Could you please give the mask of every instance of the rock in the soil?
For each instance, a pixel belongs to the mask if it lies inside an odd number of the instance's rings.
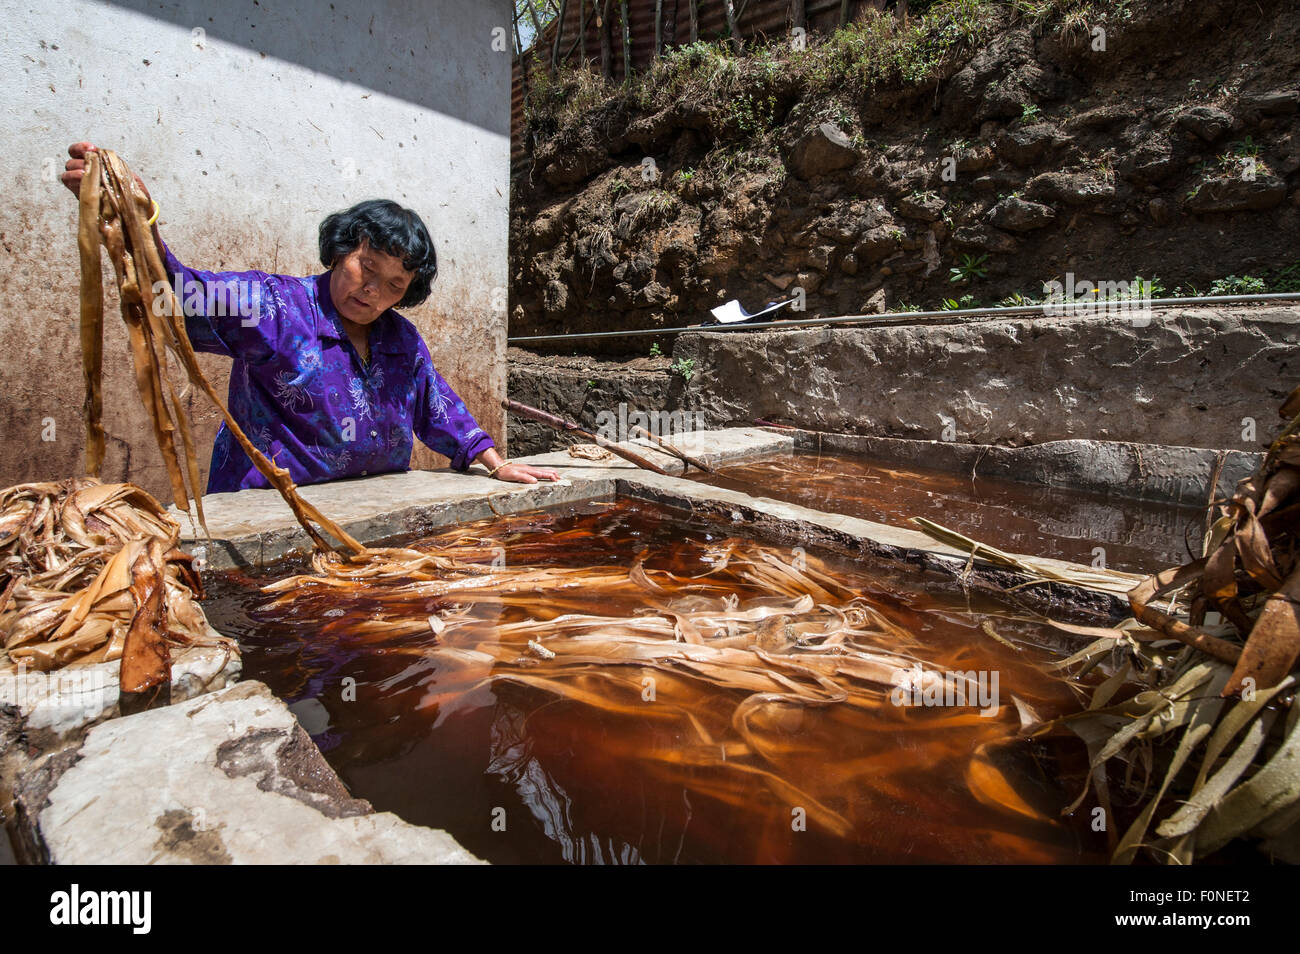
[[[994,144],[999,157],[1011,164],[1020,167],[1029,167],[1042,160],[1051,147],[1066,140],[1051,124],[1041,123],[1035,125],[1005,132],[998,136]]]
[[[876,290],[861,307],[860,313],[865,314],[884,314],[887,309],[885,289],[883,287]]]
[[[1153,185],[1161,182],[1178,172],[1182,168],[1175,158],[1172,146],[1167,140],[1158,139],[1140,144],[1121,158],[1117,170],[1120,177],[1139,186]]]
[[[1296,111],[1300,106],[1300,91],[1293,89],[1281,89],[1262,93],[1248,94],[1241,96],[1241,105],[1249,110],[1265,115],[1286,115]]]
[[[939,221],[946,204],[942,198],[932,193],[903,197],[897,203],[899,215],[906,218],[929,222]]]
[[[1052,207],[1013,196],[1002,200],[991,209],[988,215],[990,222],[999,228],[1014,232],[1026,232],[1045,227],[1054,221],[1056,213]]]
[[[1232,128],[1233,122],[1232,115],[1218,108],[1206,105],[1199,105],[1184,111],[1177,117],[1177,124],[1207,142],[1213,142],[1220,138]]]
[[[958,228],[953,234],[952,239],[958,247],[979,249],[988,252],[1004,253],[1014,251],[1018,246],[1013,236],[986,225],[980,224]]]
[[[1025,193],[1031,199],[1044,202],[1059,202],[1072,206],[1084,206],[1115,198],[1115,184],[1094,176],[1057,172],[1049,172],[1037,176],[1026,185]]]
[[[955,168],[958,173],[965,173],[986,170],[995,164],[996,157],[992,148],[988,146],[979,146],[959,152],[955,156]]]
[[[550,155],[539,155],[537,164],[543,168],[542,176],[548,184],[559,187],[572,185],[585,181],[609,164],[608,154],[591,143],[574,148],[556,146],[548,150]]]
[[[846,134],[832,123],[823,123],[800,139],[792,149],[789,162],[791,170],[801,178],[810,179],[854,165],[859,158]]]
[[[1202,183],[1193,196],[1187,199],[1186,208],[1194,212],[1229,212],[1265,209],[1281,203],[1286,197],[1287,189],[1285,181],[1274,176],[1258,176],[1252,181],[1237,177],[1213,179]]]
[[[880,261],[899,248],[900,229],[883,225],[869,229],[862,235],[853,252],[860,263],[871,264]]]
[[[1157,226],[1163,226],[1168,224],[1172,218],[1172,208],[1171,204],[1167,199],[1158,197],[1151,200],[1148,204],[1148,211],[1153,223]]]
[[[1066,124],[1070,128],[1097,129],[1103,129],[1111,127],[1121,122],[1127,122],[1134,117],[1135,111],[1131,106],[1120,104],[1106,104],[1078,114],[1069,119]]]

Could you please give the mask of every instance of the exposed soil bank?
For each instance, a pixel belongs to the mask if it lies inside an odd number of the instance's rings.
[[[1043,282],[1159,279],[1164,288],[1206,291],[1219,278],[1270,275],[1274,289],[1294,278],[1300,222],[1297,124],[1300,26],[1291,3],[1272,0],[1243,5],[1223,0],[1167,0],[1143,3],[1096,3],[1076,16],[1047,15],[1037,22],[1010,4],[975,3],[902,26],[864,26],[816,41],[832,53],[761,50],[734,62],[708,47],[668,58],[642,86],[607,91],[560,83],[542,98],[531,119],[532,164],[515,182],[511,213],[510,331],[513,336],[673,326],[700,321],[713,306],[737,297],[751,310],[801,287],[810,317],[879,312],[907,304],[929,307],[967,295],[987,304],[1015,294],[1041,298]],[[616,354],[627,342],[583,342],[586,352]]]

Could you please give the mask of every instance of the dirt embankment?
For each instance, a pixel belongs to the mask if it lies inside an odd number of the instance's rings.
[[[513,336],[673,326],[700,322],[711,308],[734,296],[751,310],[802,288],[808,318],[939,305],[945,299],[992,305],[1010,296],[1041,299],[1044,282],[1158,280],[1153,292],[1208,291],[1217,279],[1264,276],[1275,289],[1300,280],[1299,198],[1300,22],[1288,0],[1175,0],[1096,3],[1088,15],[1058,10],[1035,21],[1013,5],[966,0],[966,21],[934,14],[901,42],[898,25],[857,27],[865,53],[830,63],[831,79],[807,68],[816,52],[770,51],[727,65],[708,49],[677,57],[654,89],[615,91],[560,120],[533,112],[533,164],[513,182],[510,331]],[[648,339],[578,342],[585,354],[645,354]],[[888,39],[894,59],[863,82],[863,63]]]

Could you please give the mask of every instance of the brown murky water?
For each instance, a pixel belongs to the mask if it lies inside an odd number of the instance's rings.
[[[1069,740],[1020,742],[1014,696],[1047,717],[1077,707],[1077,690],[1044,670],[1053,641],[1043,626],[991,601],[941,595],[900,571],[763,547],[639,502],[624,501],[527,514],[458,528],[417,543],[494,567],[498,589],[469,595],[394,582],[347,593],[307,584],[275,600],[254,586],[294,571],[283,567],[256,578],[234,573],[214,582],[206,609],[214,626],[241,640],[246,677],[262,680],[288,702],[353,793],[414,823],[444,828],[475,853],[494,862],[660,863],[875,862],[1098,862],[1106,845],[1086,824],[1090,803],[1065,820],[1058,813],[1079,792],[1085,767],[1082,747]],[[997,701],[986,718],[975,705],[896,705],[911,698],[872,670],[868,657],[944,671],[998,676]],[[733,637],[708,620],[786,609],[802,587],[818,597]],[[853,625],[855,656],[823,636],[846,621]],[[1014,651],[979,631],[986,620],[1019,648]],[[626,621],[660,630],[657,636],[624,632]],[[553,659],[528,647],[529,638],[558,652]],[[567,582],[538,582],[541,572],[560,571]],[[834,672],[855,659],[870,671]],[[578,619],[592,614],[609,621],[590,628]],[[437,614],[440,634],[421,622]],[[776,692],[761,689],[771,679],[784,680]]]
[[[1194,539],[1204,527],[1203,508],[1113,497],[1102,494],[945,472],[880,466],[865,457],[849,454],[805,452],[764,458],[722,468],[718,476],[694,473],[701,482],[794,503],[816,509],[906,527],[911,516],[924,517],[974,539],[1009,552],[1095,565],[1131,572],[1153,572],[1188,562],[1187,534]]]

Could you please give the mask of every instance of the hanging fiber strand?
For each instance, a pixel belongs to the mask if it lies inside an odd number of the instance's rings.
[[[176,355],[190,382],[208,396],[255,467],[281,495],[319,551],[338,552],[322,533],[330,535],[358,557],[369,550],[299,495],[288,471],[267,458],[247,437],[202,372],[185,329],[183,310],[171,287],[147,221],[151,203],[124,162],[109,150],[88,153],[80,193],[79,245],[81,257],[81,335],[86,393],[87,471],[97,478],[104,458],[101,381],[102,364],[103,294],[100,285],[100,244],[106,248],[116,274],[123,318],[128,328],[137,387],[153,426],[155,439],[164,460],[177,507],[190,513],[192,498],[199,525],[208,533],[201,501],[198,464],[190,425],[168,371],[167,350]]]

